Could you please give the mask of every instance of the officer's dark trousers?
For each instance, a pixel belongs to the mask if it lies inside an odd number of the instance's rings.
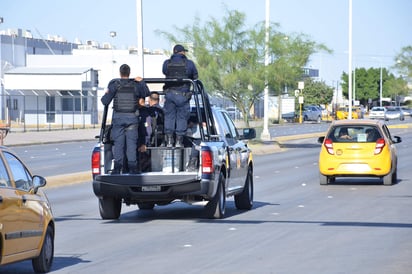
[[[183,92],[179,91],[173,90],[166,92],[165,98],[164,109],[163,107],[165,117],[164,126],[164,131],[166,135],[176,133],[176,135],[181,136],[186,134],[188,120],[190,115],[190,104],[188,99]]]
[[[131,172],[136,170],[137,166],[137,151],[138,129],[138,119],[134,113],[127,113],[123,114],[119,114],[114,116],[112,122],[113,126],[111,134],[114,141],[114,147],[113,151],[115,163],[115,169],[122,170],[124,171],[128,169],[124,166],[125,162],[125,155],[127,159],[128,168]]]

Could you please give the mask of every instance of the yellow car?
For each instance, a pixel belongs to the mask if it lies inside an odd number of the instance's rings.
[[[349,107],[340,107],[336,112],[336,118],[337,120],[341,120],[348,119],[349,113]],[[353,107],[352,110],[352,119],[358,119],[359,115],[358,114],[359,112],[357,108]]]
[[[382,120],[341,120],[332,122],[327,132],[326,136],[319,137],[318,142],[322,144],[319,159],[320,184],[325,185],[334,182],[336,177],[374,177],[383,178],[383,185],[391,185],[397,182],[397,152],[395,144],[401,142],[400,136],[391,136],[389,130]]]
[[[32,265],[35,272],[42,273],[49,272],[53,261],[54,251],[54,241],[55,229],[54,220],[49,202],[46,196],[39,188],[45,186],[46,182],[45,178],[37,175],[33,176],[19,158],[10,150],[0,145],[0,273],[2,265],[30,259],[32,260]]]

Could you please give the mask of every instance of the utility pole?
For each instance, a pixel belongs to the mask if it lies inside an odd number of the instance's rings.
[[[349,107],[348,120],[352,119],[352,0],[349,0],[349,30],[348,45],[349,49],[348,58],[348,91]]]
[[[137,75],[138,75],[144,78],[144,63],[143,42],[143,21],[142,4],[142,0],[136,0],[136,7],[137,27],[137,35],[138,65],[138,70]]]
[[[267,68],[269,64],[269,20],[270,12],[269,14],[270,4],[270,0],[266,0],[266,7],[265,12],[266,10],[265,29],[266,33],[265,34],[265,69],[266,67],[265,76],[264,101],[264,117],[263,130],[261,134],[261,139],[264,140],[270,140],[270,134],[268,128],[268,106],[269,94],[268,81],[267,76],[268,78]]]

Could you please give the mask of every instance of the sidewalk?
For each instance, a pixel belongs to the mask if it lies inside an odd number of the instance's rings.
[[[68,142],[87,141],[97,140],[94,137],[100,134],[100,128],[95,128],[93,129],[85,129],[63,130],[40,131],[16,132],[10,131],[3,141],[3,145],[10,147],[16,146],[33,145]]]

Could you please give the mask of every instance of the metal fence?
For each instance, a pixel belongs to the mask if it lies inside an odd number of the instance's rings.
[[[0,95],[1,116],[0,127],[8,128],[12,131],[34,131],[55,130],[68,129],[95,128],[99,122],[99,114],[97,96],[93,93],[85,91],[61,92],[50,93],[45,91],[41,94],[32,90],[33,96],[21,91],[19,93],[6,91],[7,94]]]

